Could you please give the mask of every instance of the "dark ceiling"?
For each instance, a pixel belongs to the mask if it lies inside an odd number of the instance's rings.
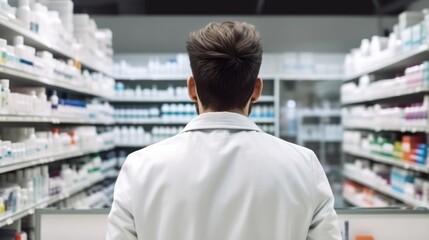
[[[75,8],[75,12],[80,13],[115,15],[135,14],[154,15],[375,15],[379,14],[386,15],[395,15],[405,10],[408,5],[416,0],[296,0],[292,1],[282,0],[90,0],[74,0]]]

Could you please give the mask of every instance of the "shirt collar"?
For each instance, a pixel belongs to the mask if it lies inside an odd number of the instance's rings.
[[[227,112],[210,112],[208,113],[203,113],[191,120],[181,132],[193,131],[193,130],[216,129],[228,129],[243,130],[258,131],[262,132],[262,130],[251,120],[247,117],[243,115],[237,113]]]

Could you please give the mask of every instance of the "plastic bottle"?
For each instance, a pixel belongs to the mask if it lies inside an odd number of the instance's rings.
[[[25,169],[24,176],[25,174],[25,179],[26,183],[25,188],[26,188],[28,192],[27,193],[28,204],[33,204],[35,203],[34,196],[34,190],[33,186],[34,186],[33,180],[33,176],[32,171],[31,169]]]
[[[31,12],[29,4],[29,0],[18,0],[18,7],[16,15],[26,29],[30,29],[30,16]]]
[[[15,55],[18,59],[19,64],[17,66],[22,69],[25,70],[26,68],[25,63],[27,52],[26,46],[24,44],[24,38],[21,36],[16,36],[15,38],[14,36],[13,42],[15,51]]]
[[[0,38],[0,64],[6,65],[7,63],[7,41],[4,39]]]
[[[0,101],[3,104],[0,107],[3,111],[4,113],[8,113],[9,111],[9,98],[10,94],[9,81],[8,79],[1,79],[0,81],[2,89],[1,94],[2,99]]]
[[[16,68],[18,65],[18,59],[15,54],[15,47],[11,46],[12,45],[7,45],[6,49],[7,51],[7,60],[6,62],[7,66],[14,68]]]
[[[49,170],[48,166],[42,166],[42,180],[43,198],[45,198],[49,197]]]
[[[30,5],[31,12],[30,19],[30,29],[31,31],[42,35],[43,37],[43,34],[41,30],[42,22],[42,18],[41,5],[40,3],[32,2]]]
[[[57,109],[58,107],[59,102],[59,98],[58,98],[56,90],[53,90],[53,92],[50,98],[50,102],[51,102],[52,109]]]
[[[5,206],[3,197],[0,197],[0,215],[4,214],[6,209]]]
[[[58,153],[62,152],[62,147],[61,138],[59,133],[59,129],[58,128],[54,128],[52,131],[53,136],[52,134],[53,148],[54,152]]]

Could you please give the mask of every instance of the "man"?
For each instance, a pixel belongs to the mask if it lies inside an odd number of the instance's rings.
[[[199,116],[192,120],[178,135],[130,154],[123,166],[117,181],[112,209],[109,216],[107,240],[140,239],[145,240],[340,240],[340,235],[336,214],[333,208],[334,198],[325,174],[315,154],[310,150],[287,142],[262,132],[248,117],[251,105],[256,103],[262,92],[263,82],[258,76],[262,58],[262,46],[259,34],[251,24],[237,22],[212,23],[190,35],[187,45],[193,75],[187,80],[189,96],[197,105]]]

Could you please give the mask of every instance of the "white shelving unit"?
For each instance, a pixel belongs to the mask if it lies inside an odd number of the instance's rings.
[[[273,95],[269,94],[261,96],[258,103],[263,104],[273,104],[275,113],[275,118],[252,118],[253,121],[258,124],[274,124],[274,132],[276,136],[279,136],[280,129],[279,125],[280,121],[279,114],[280,116],[279,94],[279,79],[269,75],[263,75],[262,78],[268,83],[270,87],[273,86],[272,91]],[[135,84],[136,82],[149,84],[153,84],[157,83],[161,84],[173,84],[171,85],[180,84],[182,87],[188,76],[166,75],[154,75],[149,74],[142,77],[120,76],[116,76],[116,81],[119,81],[125,84]],[[127,97],[123,96],[119,97],[115,97],[111,98],[111,103],[119,105],[130,104],[138,104],[136,103],[159,105],[165,103],[191,103],[190,99],[186,96],[174,97]],[[185,125],[193,118],[174,121],[161,118],[155,118],[151,119],[126,120],[117,118],[116,123],[122,125],[164,125],[162,126],[171,125],[177,125],[181,124]],[[120,148],[125,147],[132,147],[133,145],[120,145],[116,146]],[[142,147],[141,143],[134,146],[137,147]]]
[[[343,196],[344,200],[351,204],[352,205],[356,207],[365,208],[370,208],[373,206],[370,206],[370,205],[356,199],[351,196],[347,195],[348,194],[343,194]]]
[[[424,133],[424,132],[428,133],[429,131],[429,126],[424,126],[420,125],[420,126],[413,124],[402,123],[398,124],[393,124],[388,122],[378,123],[380,122],[368,121],[357,121],[349,120],[345,119],[347,120],[343,120],[343,125],[345,129],[352,129],[369,130],[377,132],[384,131],[410,132],[413,133],[420,132]]]
[[[363,68],[362,70],[354,74],[344,77],[345,81],[353,80],[363,75],[368,74],[374,73],[385,72],[392,70],[403,69],[410,66],[410,64],[414,64],[417,62],[421,62],[428,59],[429,53],[429,46],[425,44],[421,45],[421,46],[408,51],[403,52],[395,55],[393,53],[382,55],[377,59],[373,59],[373,61],[369,61]]]
[[[429,207],[429,205],[423,202],[417,200],[409,196],[392,191],[389,186],[385,184],[380,184],[380,183],[373,180],[367,176],[363,174],[355,172],[349,172],[345,170],[343,173],[344,177],[348,179],[368,187],[386,195],[393,198],[415,207]]]
[[[191,102],[189,98],[187,97],[164,98],[152,97],[144,97],[139,98],[135,97],[134,98],[128,97],[114,97],[110,99],[110,102],[124,103],[137,102],[137,103],[142,102],[146,102],[151,103],[149,102],[158,103],[168,102],[169,103],[182,102],[186,103],[187,102]],[[261,98],[257,102],[264,103],[274,102],[275,100],[274,96],[261,96]]]
[[[9,115],[0,115],[0,123],[3,122],[11,122],[18,123],[16,122],[35,123],[45,123],[62,124],[62,123],[66,124],[70,124],[101,125],[111,125],[115,123],[114,119],[87,119],[67,117],[53,116],[29,116]]]
[[[379,155],[374,154],[362,149],[348,147],[344,146],[343,148],[343,152],[354,156],[369,159],[373,161],[382,163],[394,166],[397,166],[402,168],[429,174],[429,166],[418,165],[416,164],[411,164],[391,157]]]
[[[77,185],[72,187],[68,190],[61,193],[57,195],[51,196],[45,200],[33,205],[28,208],[19,210],[18,212],[8,214],[0,216],[0,228],[9,225],[18,220],[26,216],[34,214],[36,208],[43,208],[48,206],[66,199],[73,195],[82,191],[86,189],[103,180],[104,180],[104,177],[103,177],[89,181],[82,182]]]
[[[326,128],[330,118],[340,118],[342,113],[338,110],[303,110],[299,111],[297,121],[297,131],[298,129],[297,138],[297,144],[305,146],[307,142],[316,142],[320,144],[320,160],[322,164],[327,164],[326,149],[326,143],[338,143],[342,141],[341,134],[340,132],[338,135],[327,134]],[[316,124],[309,124],[305,123],[305,118],[316,118],[319,122]],[[314,136],[309,135],[307,132],[308,131],[314,132],[316,128],[318,133],[318,134]]]
[[[176,121],[161,119],[163,118],[149,118],[151,119],[147,119],[129,120],[116,120],[117,125],[118,124],[137,125],[146,125],[144,124],[151,125],[173,125],[181,124],[185,125],[192,119],[184,120],[176,120]]]
[[[110,76],[112,75],[112,71],[96,61],[91,61],[91,59],[85,59],[72,51],[74,50],[69,46],[58,46],[53,43],[48,39],[45,39],[38,35],[24,28],[18,24],[0,17],[0,29],[1,37],[11,41],[15,36],[20,35],[24,37],[24,41],[26,45],[32,46],[39,50],[49,51],[56,56],[64,57],[79,60],[82,64],[85,67],[104,74]]]
[[[305,75],[280,75],[279,78],[282,81],[298,81],[296,80],[303,81],[344,81],[344,76],[342,75],[337,75],[319,74],[309,74]]]
[[[346,76],[344,82],[353,81],[366,74],[382,74],[391,72],[404,70],[409,67],[429,59],[429,46],[425,44],[410,50],[394,54],[392,53],[386,53],[378,58],[367,62],[359,72]],[[366,121],[349,119],[345,118],[343,124],[344,128],[357,130],[378,132],[383,131],[387,132],[392,131],[396,132],[425,133],[429,133],[429,123],[422,125],[413,125],[405,123],[396,124],[387,122]],[[360,104],[391,103],[399,100],[406,101],[413,96],[420,96],[429,93],[429,88],[423,87],[404,89],[399,88],[395,91],[391,91],[370,96],[365,95],[349,98],[341,103],[346,107],[350,105]],[[429,174],[429,167],[406,162],[390,157],[372,153],[357,147],[343,146],[343,152],[347,157],[356,158],[364,158],[372,161],[422,173]],[[366,176],[356,172],[349,172],[345,170],[344,175],[345,178],[361,184],[402,202],[415,207],[428,207],[428,204],[414,199],[409,196],[397,193],[390,189],[390,187],[374,181]],[[353,205],[360,205],[358,203],[345,199]]]
[[[5,66],[0,65],[0,78],[9,78],[13,81],[18,81],[22,83],[27,84],[43,86],[48,86],[53,87],[72,92],[106,99],[110,99],[110,96],[99,92],[100,91],[86,89],[85,86],[76,85],[72,82],[67,82],[55,79],[50,79],[46,77],[30,73],[24,72]]]
[[[384,101],[396,98],[405,98],[413,95],[417,95],[420,94],[420,95],[429,93],[429,88],[417,87],[418,88],[404,89],[400,89],[396,91],[386,92],[385,94],[377,96],[370,96],[372,97],[364,96],[360,96],[359,99],[344,101],[341,103],[344,105],[360,104],[373,102],[380,101]]]
[[[114,146],[104,148],[91,150],[89,151],[73,150],[62,153],[56,154],[49,156],[39,157],[33,158],[29,158],[21,161],[5,163],[3,161],[0,165],[0,174],[21,169],[35,166],[42,165],[66,159],[73,158],[90,154],[104,151],[113,150]]]
[[[32,46],[38,51],[47,51],[53,54],[56,58],[77,60],[82,64],[82,68],[101,73],[106,76],[112,76],[111,68],[102,62],[104,61],[97,61],[96,57],[86,51],[77,51],[73,45],[61,46],[41,36],[26,29],[15,21],[6,19],[0,14],[0,38],[6,39],[9,43],[13,43],[13,38],[19,35],[23,36],[25,45]],[[68,93],[74,93],[88,97],[94,97],[108,100],[112,97],[104,93],[98,89],[93,89],[81,83],[77,84],[75,82],[52,78],[38,74],[20,70],[3,65],[0,65],[0,79],[10,79],[12,86],[38,86],[49,87],[61,90]],[[73,186],[66,186],[62,193],[50,197],[25,209],[21,209],[14,213],[8,213],[0,215],[0,228],[19,220],[24,217],[33,214],[36,208],[42,208],[64,200],[75,194],[80,192],[104,180],[105,176],[96,177],[92,175],[88,179]],[[55,162],[86,155],[114,149],[114,146],[106,146],[99,149],[83,150],[79,150],[79,148],[72,148],[67,151],[46,156],[31,157],[20,161],[10,162],[1,161],[0,165],[0,174],[4,174],[10,172],[40,165],[46,165]],[[113,118],[93,119],[77,117],[53,116],[32,116],[0,115],[0,125],[7,123],[28,123],[32,125],[41,123],[91,125],[110,125],[114,124]]]

